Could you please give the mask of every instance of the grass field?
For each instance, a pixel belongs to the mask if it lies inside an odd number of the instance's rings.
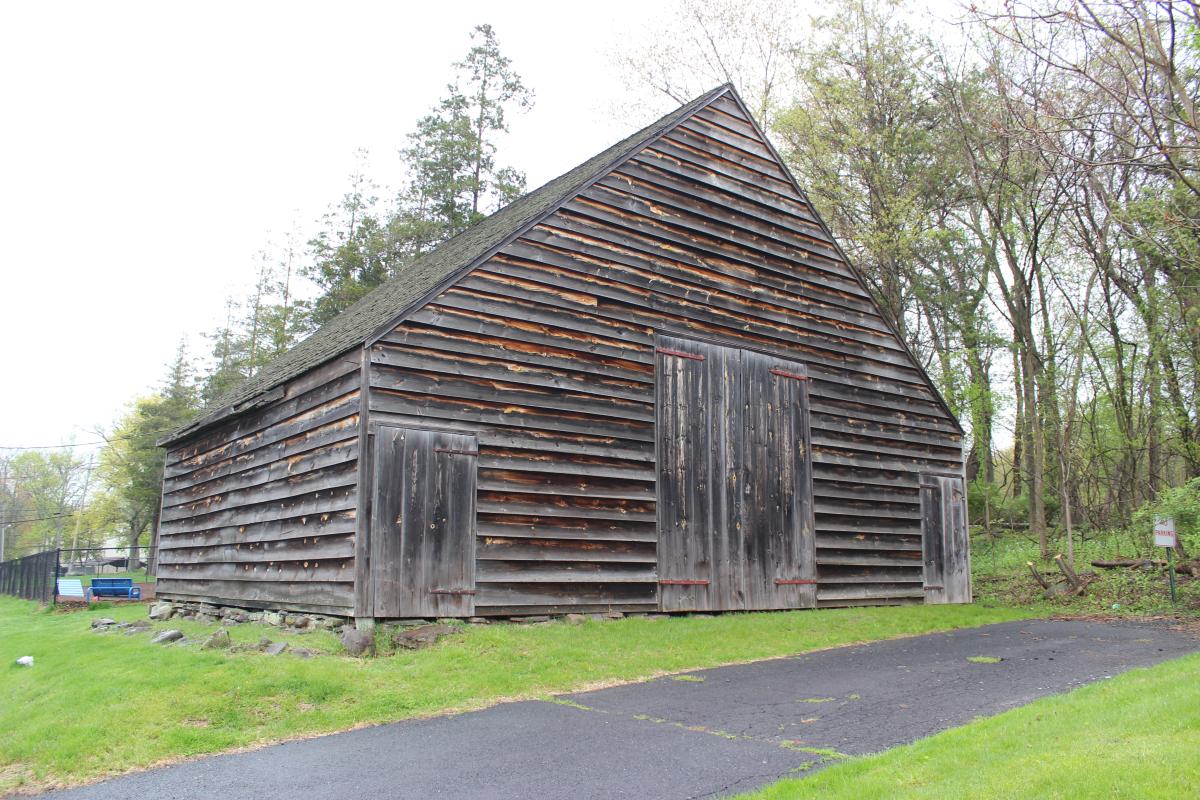
[[[310,659],[149,644],[149,634],[92,633],[91,619],[106,616],[128,621],[145,616],[144,605],[122,605],[68,613],[39,610],[31,603],[0,597],[0,783],[0,792],[76,783],[177,758],[456,709],[478,708],[507,698],[529,697],[716,665],[786,655],[826,647],[1029,617],[1037,612],[984,605],[871,608],[589,622],[576,626],[560,622],[532,625],[500,624],[473,626],[429,649],[359,661],[344,655],[330,633],[290,634],[253,624],[231,627],[233,641],[254,642],[265,635],[326,653]],[[158,627],[178,627],[194,638],[213,628],[173,620]],[[16,657],[34,655],[33,668],[15,666]]]
[[[1200,781],[1200,705],[1196,687],[1200,677],[1200,654],[1134,671],[980,721],[874,756],[842,762],[802,779],[786,780],[758,792],[741,796],[741,800],[885,800],[941,800],[945,798],[1028,798],[1074,800],[1121,798],[1133,800],[1174,800],[1195,795]]]

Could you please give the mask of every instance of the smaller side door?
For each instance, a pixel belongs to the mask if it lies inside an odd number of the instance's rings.
[[[385,618],[472,616],[474,612],[475,576],[475,517],[477,442],[473,435],[378,425],[374,436],[373,489],[370,526],[374,616]]]
[[[953,476],[921,475],[919,481],[924,569],[925,602],[933,604],[942,603],[970,603],[972,598],[970,575],[969,542],[966,513],[966,501],[962,478]]]

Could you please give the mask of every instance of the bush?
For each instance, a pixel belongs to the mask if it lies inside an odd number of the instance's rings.
[[[1173,518],[1180,541],[1190,553],[1200,548],[1200,478],[1194,478],[1182,486],[1164,489],[1154,501],[1144,505],[1134,514],[1133,521],[1145,541],[1149,542],[1155,519],[1166,517]]]

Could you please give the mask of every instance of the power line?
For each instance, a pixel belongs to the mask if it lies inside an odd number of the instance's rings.
[[[155,436],[173,431],[176,428],[169,428],[124,436],[116,436],[96,441],[53,445],[25,446],[6,446],[0,445],[0,450],[33,450],[56,449],[102,445],[117,441],[128,440]]]
[[[32,522],[45,521],[63,518],[73,517],[81,511],[73,511],[65,513],[50,515],[41,517],[7,520],[0,521],[1,525],[12,525]]]

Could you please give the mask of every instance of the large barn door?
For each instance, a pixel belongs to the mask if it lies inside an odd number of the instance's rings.
[[[804,366],[741,350],[664,336],[658,340],[658,558],[661,607],[666,611],[798,608],[815,606],[815,544],[812,519],[806,380]]]
[[[922,531],[925,599],[927,603],[971,603],[969,551],[965,498],[962,479],[958,477],[922,475],[919,482],[922,519]]]
[[[380,425],[374,436],[374,491],[371,510],[371,563],[375,616],[389,618],[470,616],[474,613],[475,567],[475,512],[477,444],[474,436]]]

